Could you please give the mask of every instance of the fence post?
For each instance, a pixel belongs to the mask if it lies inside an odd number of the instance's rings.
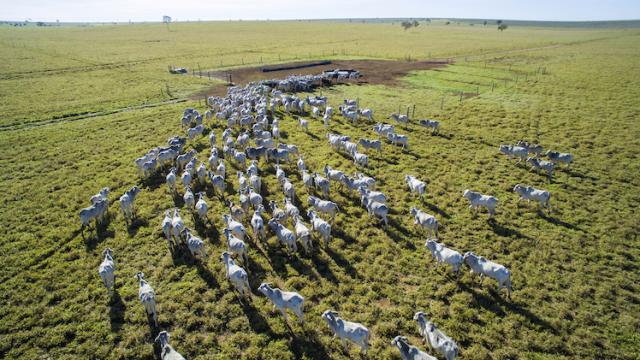
[[[443,110],[445,97],[444,98],[444,94],[441,99],[440,111],[441,110]]]
[[[416,106],[417,105],[413,104],[412,114],[412,118],[415,118],[415,112]]]
[[[492,86],[491,90],[493,93],[495,85],[495,84],[496,83],[492,82]]]

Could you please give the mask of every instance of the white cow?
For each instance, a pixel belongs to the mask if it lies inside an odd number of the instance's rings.
[[[229,229],[224,229],[224,234],[227,241],[228,251],[233,255],[240,257],[245,266],[248,266],[248,256],[247,252],[248,252],[246,244],[241,240],[233,235]]]
[[[430,347],[443,355],[446,360],[454,360],[459,351],[457,344],[451,338],[447,336],[441,331],[431,322],[428,321],[424,313],[420,311],[414,315],[414,320],[418,323],[420,336],[421,335],[424,340]]]
[[[331,225],[316,214],[313,210],[308,210],[307,214],[311,221],[312,227],[314,231],[318,232],[323,239],[324,247],[327,248],[330,240],[331,232]]]
[[[451,265],[453,273],[458,273],[460,268],[463,263],[463,257],[460,253],[441,244],[433,240],[426,240],[425,246],[431,253],[433,258],[435,258],[437,262],[436,265],[440,263],[446,263]]]
[[[327,323],[336,336],[340,338],[346,347],[347,340],[356,344],[360,347],[364,354],[366,354],[369,346],[369,340],[370,334],[368,329],[362,324],[344,320],[338,316],[337,312],[330,310],[326,310],[321,316]]]
[[[223,218],[228,229],[231,230],[232,234],[241,240],[245,241],[244,240],[246,234],[246,230],[244,226],[239,222],[235,220],[229,215],[224,215]]]
[[[172,234],[172,222],[173,218],[170,210],[166,210],[165,213],[165,217],[163,218],[162,225],[161,224],[162,231],[166,238],[168,242],[170,247],[172,246],[172,242],[171,238]]]
[[[174,350],[172,346],[169,343],[169,333],[165,331],[161,331],[158,335],[155,340],[155,341],[160,343],[161,351],[161,360],[186,360],[181,354]]]
[[[311,234],[308,228],[304,223],[299,215],[292,216],[293,217],[296,234],[297,239],[302,243],[304,249],[307,254],[311,254],[313,246],[311,239]]]
[[[166,182],[171,192],[175,193],[177,189],[176,184],[177,176],[176,171],[177,173],[177,169],[175,167],[171,167],[170,171],[166,176]]]
[[[272,219],[267,223],[270,228],[276,235],[279,241],[285,245],[290,253],[293,253],[297,251],[297,247],[295,233],[288,229],[283,225],[277,222],[276,219]]]
[[[304,298],[299,293],[283,291],[278,288],[274,288],[268,283],[263,283],[259,286],[258,290],[271,300],[275,308],[279,310],[285,319],[285,321],[289,321],[286,313],[286,309],[292,310],[296,315],[300,324],[304,324],[304,316],[303,312],[304,302]]]
[[[203,192],[199,192],[198,195],[198,200],[195,205],[195,208],[198,215],[201,221],[204,223],[208,222],[207,214],[208,212],[208,206],[205,200],[205,193]]]
[[[498,199],[492,196],[482,194],[478,192],[473,191],[466,189],[463,193],[463,197],[469,200],[470,204],[469,209],[474,209],[477,214],[478,207],[485,207],[489,212],[490,217],[495,215],[495,211],[498,204]]]
[[[422,181],[411,175],[405,175],[405,182],[406,180],[408,186],[411,193],[417,193],[421,198],[426,192],[426,183]]]
[[[388,221],[387,216],[389,211],[389,207],[385,204],[373,201],[368,198],[363,198],[364,205],[368,212],[370,216],[372,215],[379,218],[383,220],[385,227],[388,226]]]
[[[427,230],[428,232],[428,238],[430,239],[434,232],[437,239],[438,233],[438,222],[436,218],[432,215],[428,214],[421,210],[413,207],[410,209],[410,213],[414,218],[414,225],[418,225]]]
[[[103,282],[109,291],[112,292],[115,286],[115,263],[112,256],[112,249],[106,248],[103,252],[104,258],[102,262],[99,266],[98,272]]]
[[[194,209],[195,203],[195,197],[190,187],[190,186],[187,185],[183,197],[184,203],[187,208],[191,211]]]
[[[152,316],[154,321],[155,326],[157,327],[157,317],[155,295],[154,289],[150,286],[144,278],[144,272],[138,272],[135,277],[139,280],[139,298],[147,314]]]
[[[522,200],[527,200],[528,204],[532,200],[537,201],[540,205],[545,207],[550,208],[550,199],[551,195],[549,191],[537,189],[533,187],[519,184],[514,187],[513,191],[520,195],[518,202]]]
[[[408,136],[406,135],[402,135],[391,132],[387,134],[387,138],[392,144],[397,145],[402,145],[403,150],[404,149],[408,149],[409,147],[408,140]]]
[[[468,252],[464,254],[463,258],[466,264],[471,268],[471,272],[474,273],[479,274],[482,283],[485,276],[495,279],[498,283],[498,292],[504,287],[507,289],[508,296],[510,299],[512,290],[510,276],[511,274],[509,270],[504,266],[491,261],[481,256],[478,256],[471,252]]]
[[[255,210],[251,220],[251,224],[253,229],[254,237],[257,241],[258,239],[262,240],[266,240],[266,232],[265,228],[264,221],[261,215],[264,211],[264,207],[260,204]]]
[[[187,130],[189,140],[193,140],[196,136],[202,136],[204,129],[204,125],[200,124],[193,128],[188,129],[188,132]]]
[[[186,240],[187,246],[192,256],[198,255],[202,259],[207,258],[206,253],[204,249],[204,241],[198,237],[194,236],[188,228],[183,229],[184,235]]]
[[[134,205],[137,194],[139,194],[141,190],[137,186],[133,186],[130,190],[126,191],[120,198],[120,206],[125,219],[127,223],[133,219],[135,212],[135,207]]]
[[[511,160],[514,156],[518,158],[518,163],[519,163],[527,159],[528,153],[528,149],[524,147],[509,145],[500,145],[499,147],[499,151],[509,157]]]
[[[568,153],[562,153],[555,151],[548,150],[545,154],[553,163],[561,163],[566,164],[568,168],[571,164],[573,160],[573,155]]]
[[[241,297],[246,295],[250,300],[252,295],[248,279],[248,275],[246,271],[235,263],[228,252],[222,252],[221,258],[225,264],[226,276],[235,288],[240,294]]]
[[[333,223],[335,219],[337,212],[339,212],[339,208],[337,204],[331,201],[326,200],[322,200],[318,198],[313,196],[309,196],[308,201],[309,205],[313,206],[316,210],[322,213],[329,215],[331,218],[331,223]]]
[[[391,341],[392,346],[395,346],[399,349],[402,360],[436,360],[438,359],[420,350],[416,347],[410,344],[407,338],[403,336],[397,336]]]

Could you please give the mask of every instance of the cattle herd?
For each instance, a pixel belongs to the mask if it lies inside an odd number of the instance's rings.
[[[181,119],[181,125],[187,136],[169,138],[166,146],[154,148],[134,161],[143,179],[162,173],[166,175],[166,183],[170,192],[176,197],[181,183],[183,189],[184,211],[190,212],[203,226],[213,226],[209,218],[206,189],[211,188],[216,196],[230,211],[222,215],[225,225],[223,232],[228,249],[219,256],[225,267],[225,275],[239,295],[239,301],[250,300],[254,296],[249,283],[247,237],[252,236],[256,243],[266,245],[267,230],[272,231],[290,256],[300,251],[308,254],[314,251],[313,234],[327,249],[330,245],[335,216],[341,211],[339,204],[330,200],[331,186],[338,186],[360,195],[361,205],[385,227],[388,223],[389,207],[385,193],[375,190],[376,180],[358,172],[351,175],[326,165],[319,171],[309,170],[297,145],[281,143],[280,120],[276,115],[297,114],[301,131],[309,132],[309,121],[322,119],[329,145],[335,150],[350,155],[357,169],[369,167],[367,151],[382,151],[383,140],[362,138],[355,142],[348,136],[328,132],[329,124],[338,111],[344,119],[354,123],[361,121],[373,122],[373,110],[360,108],[355,100],[343,100],[336,113],[325,97],[317,96],[302,98],[294,94],[299,91],[307,91],[315,84],[331,76],[354,76],[330,73],[316,76],[293,76],[283,80],[269,80],[240,87],[231,87],[225,97],[208,97],[208,109],[202,114],[191,108],[185,110]],[[447,263],[455,274],[465,264],[482,279],[487,276],[497,281],[499,290],[504,287],[511,297],[511,273],[506,267],[470,252],[463,254],[438,242],[438,219],[419,208],[410,208],[415,225],[426,231],[427,238],[425,246],[438,263]],[[178,208],[169,208],[164,213],[161,229],[171,251],[188,250],[192,256],[201,260],[207,257],[204,241],[185,225]],[[541,146],[520,141],[515,145],[500,145],[499,151],[509,157],[528,162],[536,169],[545,171],[550,179],[557,163],[570,165],[573,155],[551,151],[545,153],[549,161],[540,159],[544,151]],[[345,342],[350,340],[366,353],[371,333],[365,325],[345,320],[335,311],[328,309],[321,315],[333,333]],[[428,320],[423,312],[417,311],[414,317],[425,343],[446,359],[454,359],[458,353],[456,342],[447,336]],[[299,294],[274,287],[268,283],[262,283],[257,290],[268,298],[287,321],[286,309],[293,311],[300,324],[304,323],[304,298]],[[92,221],[99,223],[107,216],[109,188],[104,188],[90,198],[91,205],[79,213],[83,231]],[[374,132],[391,144],[408,148],[409,136],[396,133],[396,126],[406,127],[410,120],[407,114],[391,114],[388,118],[396,120],[397,125],[378,123],[373,126]],[[273,164],[277,181],[281,187],[283,201],[269,200],[262,197],[261,161],[265,164]],[[147,314],[157,327],[156,299],[154,290],[146,280],[143,272],[138,272],[139,298]],[[301,211],[297,192],[281,163],[292,163],[294,156],[300,177],[310,196],[306,199],[307,211]],[[496,213],[498,198],[466,189],[462,196],[468,200],[470,209],[487,208],[490,217]],[[550,209],[550,192],[517,183],[513,189],[523,200],[533,200]],[[99,275],[111,293],[115,286],[115,264],[113,251],[105,248],[103,261],[99,267]],[[408,342],[405,336],[397,336],[391,342],[400,352],[403,359],[435,359]],[[119,198],[120,206],[126,222],[130,223],[136,217],[135,200],[141,189],[134,185]],[[183,151],[187,142],[203,136],[207,130],[211,150],[209,158],[198,163],[195,150]],[[184,359],[169,344],[169,334],[162,330],[155,340],[161,344],[162,359]],[[413,175],[407,174],[403,177],[411,194],[420,197],[426,195],[426,183]],[[228,200],[226,185],[227,178],[235,177],[238,183],[237,202]],[[434,120],[418,120],[417,124],[436,133],[441,124]],[[220,148],[214,127],[223,127]],[[227,162],[237,170],[234,176],[228,176]],[[253,230],[250,236],[245,225]],[[268,208],[270,219],[265,220]]]

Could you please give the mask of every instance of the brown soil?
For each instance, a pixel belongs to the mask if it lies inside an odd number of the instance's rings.
[[[362,76],[356,80],[349,80],[348,83],[359,84],[371,84],[398,85],[398,79],[405,76],[411,71],[424,70],[443,67],[449,63],[445,60],[441,61],[398,61],[376,60],[339,60],[327,65],[320,65],[294,69],[263,72],[261,67],[250,67],[211,72],[211,76],[226,81],[231,77],[233,84],[243,86],[252,81],[271,79],[283,79],[290,75],[297,75],[320,74],[323,70],[344,69],[351,69],[358,70]],[[206,91],[194,95],[195,99],[205,96],[226,96],[227,84],[217,84]],[[292,66],[305,64],[305,62],[293,62],[295,63],[279,64],[279,66]],[[203,76],[207,76],[207,72],[203,72]]]

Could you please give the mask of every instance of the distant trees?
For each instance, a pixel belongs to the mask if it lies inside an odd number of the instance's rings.
[[[485,26],[487,25],[487,21],[485,20],[483,23],[484,27]]]
[[[417,27],[420,25],[418,21],[416,20],[412,20],[414,21],[402,21],[401,24],[405,31],[412,27]]]

